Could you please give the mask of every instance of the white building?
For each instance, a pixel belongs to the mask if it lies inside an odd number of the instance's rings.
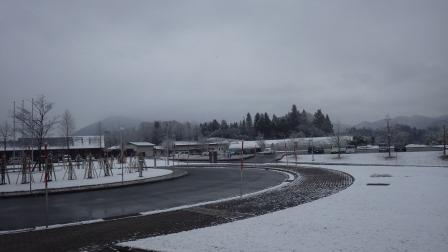
[[[155,145],[149,142],[128,142],[126,148],[127,150],[131,150],[137,155],[141,155],[141,154],[146,157],[153,157],[154,155],[154,149]]]

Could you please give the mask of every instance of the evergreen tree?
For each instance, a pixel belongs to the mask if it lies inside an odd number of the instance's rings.
[[[306,124],[304,125],[308,124],[308,117],[307,112],[303,109],[301,114],[300,115],[300,124]]]
[[[269,113],[265,113],[264,115],[263,122],[263,133],[265,137],[265,138],[269,138],[271,134],[270,134],[272,127],[272,123],[268,114]]]
[[[327,133],[330,134],[334,133],[333,132],[333,126],[329,117],[327,113],[325,117],[324,128],[322,130]]]
[[[292,105],[292,107],[291,111],[288,115],[288,119],[289,129],[291,131],[295,131],[299,125],[301,116],[297,109],[296,105]]]
[[[261,119],[261,115],[258,113],[256,113],[254,120],[254,129],[256,134],[258,134],[261,130],[260,123]],[[262,125],[262,122],[261,123]]]
[[[251,128],[253,127],[252,118],[250,113],[247,113],[246,118],[246,126],[247,128]]]
[[[226,120],[222,120],[221,123],[221,127],[219,127],[223,130],[225,130],[229,128],[228,124],[227,124]]]
[[[159,121],[155,121],[153,127],[154,128],[152,134],[151,138],[151,142],[157,145],[159,145],[162,141],[163,138],[162,134],[161,123]]]
[[[325,125],[325,117],[321,110],[322,109],[318,109],[314,115],[313,124],[315,127],[323,131],[324,131]]]
[[[220,125],[216,119],[214,119],[211,124],[211,132],[213,132],[219,129],[220,127]]]

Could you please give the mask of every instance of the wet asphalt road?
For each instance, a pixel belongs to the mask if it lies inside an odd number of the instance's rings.
[[[213,200],[239,195],[240,191],[240,173],[238,168],[188,168],[189,175],[178,179],[156,183],[104,190],[63,194],[49,195],[48,224],[59,224],[133,214],[140,212],[167,208]],[[4,199],[0,199],[0,230],[12,230],[46,225],[45,202],[43,195],[42,196],[26,197]],[[285,178],[284,174],[258,169],[245,169],[244,174],[243,192],[245,193],[257,191],[281,183]]]

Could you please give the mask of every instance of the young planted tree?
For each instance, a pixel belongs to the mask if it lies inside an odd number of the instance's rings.
[[[264,151],[266,147],[265,140],[264,141],[264,136],[261,134],[259,134],[256,139],[256,141],[261,151]]]
[[[67,150],[67,154],[69,154],[70,146],[70,139],[74,130],[75,130],[75,122],[73,117],[69,110],[64,110],[66,111],[62,114],[61,119],[59,122],[59,127],[65,139],[66,146]]]
[[[12,136],[12,128],[8,122],[6,120],[3,125],[2,123],[0,126],[0,136],[2,140],[2,143],[5,156],[6,154],[7,142],[8,138]]]
[[[38,153],[38,166],[40,172],[42,168],[43,159],[41,161],[42,152],[42,148],[44,144],[44,139],[57,123],[58,122],[57,117],[51,117],[50,113],[53,108],[53,103],[49,102],[44,95],[43,95],[32,101],[32,111],[24,107],[20,108],[19,111],[15,114],[15,118],[24,126],[22,130],[23,135],[33,136],[32,137],[37,147]],[[35,168],[33,166],[33,171]]]

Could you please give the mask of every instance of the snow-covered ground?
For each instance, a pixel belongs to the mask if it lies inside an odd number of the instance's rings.
[[[438,158],[442,155],[442,151],[424,151],[420,152],[393,152],[392,155],[396,158],[387,159],[388,153],[367,153],[345,154],[341,154],[341,159],[337,159],[337,154],[314,154],[314,162],[319,163],[335,163],[368,164],[395,165],[405,165],[428,166],[448,166],[448,161]],[[312,155],[298,155],[297,162],[312,162]],[[288,162],[295,162],[295,157],[292,155],[288,155]],[[281,161],[286,163],[286,156]]]
[[[104,176],[103,173],[98,166],[98,162],[94,162],[95,170],[98,175],[91,179],[85,179],[84,177],[85,169],[76,169],[76,165],[73,165],[77,179],[68,181],[66,171],[63,166],[55,166],[56,179],[48,183],[48,189],[74,187],[92,185],[104,184],[118,182],[122,181],[121,165],[114,161],[114,167],[112,170],[114,176]],[[166,175],[172,173],[172,170],[153,168],[143,169],[143,177],[139,177],[139,173],[135,170],[131,172],[125,168],[123,178],[124,181],[130,181],[144,179]],[[16,172],[9,174],[11,182],[10,184],[0,185],[0,192],[9,192],[30,191],[30,184],[21,184],[21,177],[19,178],[17,184],[16,182],[19,174]],[[31,184],[32,190],[41,189],[45,189],[45,184],[43,181],[42,171],[33,173],[34,182]],[[167,166],[166,160],[157,160],[157,167],[163,168]],[[153,167],[154,165],[153,159],[147,159],[145,162],[147,167]],[[172,161],[170,160],[169,164],[172,165]]]
[[[448,251],[448,202],[446,195],[448,188],[448,168],[438,167],[392,166],[363,166],[321,165],[320,167],[344,171],[354,176],[355,180],[354,184],[345,190],[330,196],[306,204],[272,213],[231,223],[163,236],[154,237],[125,243],[121,245],[164,251]],[[437,162],[433,153],[423,152],[422,158],[428,161],[430,165]],[[390,186],[368,186],[367,183],[388,183]],[[433,155],[432,159],[424,156]]]

